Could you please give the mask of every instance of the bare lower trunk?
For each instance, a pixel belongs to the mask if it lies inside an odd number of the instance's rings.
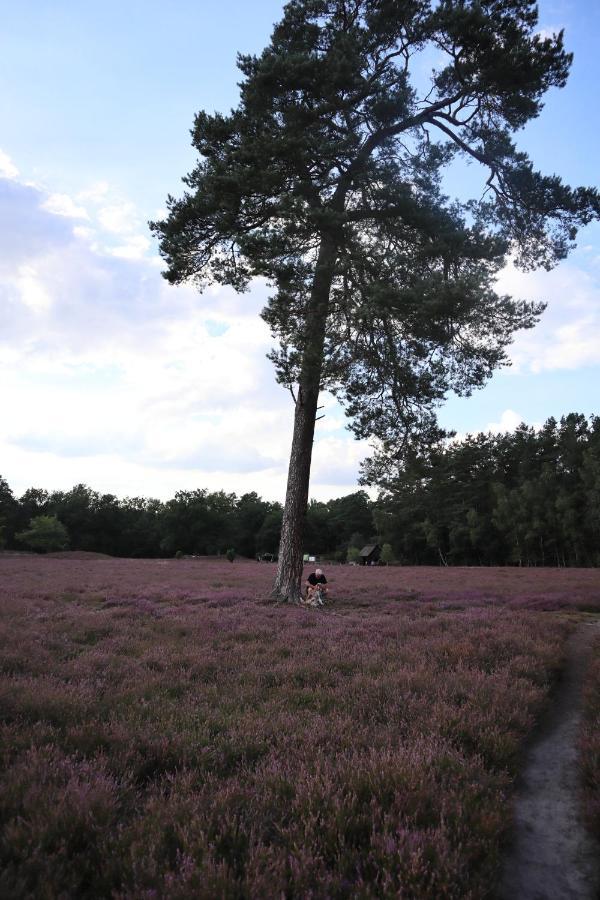
[[[301,595],[301,581],[303,565],[303,536],[308,498],[313,441],[321,375],[326,324],[336,248],[333,240],[324,238],[321,244],[307,313],[306,340],[296,401],[292,445],[290,455],[286,496],[279,552],[278,567],[273,593],[277,599],[290,602],[299,602]]]
[[[278,569],[273,593],[278,599],[298,603],[301,595],[301,580],[303,565],[303,536],[308,497],[310,472],[318,390],[309,391],[299,386],[294,423],[294,430],[289,464],[286,496],[279,552]]]

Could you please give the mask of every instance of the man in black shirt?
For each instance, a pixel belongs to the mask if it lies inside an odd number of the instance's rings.
[[[306,601],[311,602],[319,589],[322,598],[324,599],[327,595],[327,580],[321,569],[317,568],[314,573],[310,574],[306,582]]]

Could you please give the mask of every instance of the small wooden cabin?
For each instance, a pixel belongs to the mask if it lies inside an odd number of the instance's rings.
[[[360,565],[369,565],[378,563],[380,558],[382,548],[377,544],[373,545],[367,545],[361,549],[359,556],[360,556]]]

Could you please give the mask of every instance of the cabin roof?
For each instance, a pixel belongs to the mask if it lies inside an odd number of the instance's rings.
[[[381,549],[377,543],[373,545],[367,545],[363,547],[359,554],[362,557],[371,555],[373,552]]]

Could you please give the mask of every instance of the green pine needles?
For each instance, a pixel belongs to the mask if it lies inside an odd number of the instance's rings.
[[[537,34],[537,4],[528,0],[291,0],[262,55],[238,57],[242,78],[239,106],[228,115],[198,113],[192,134],[200,162],[184,180],[188,189],[182,198],[169,197],[167,219],[150,225],[159,238],[169,282],[223,283],[242,291],[253,277],[264,276],[273,288],[264,316],[278,344],[272,355],[278,380],[292,389],[297,404],[283,540],[290,528],[296,546],[306,504],[318,390],[328,389],[341,398],[356,436],[377,438],[386,453],[397,454],[408,444],[440,437],[434,412],[449,391],[464,395],[484,384],[495,368],[507,363],[506,349],[515,331],[535,324],[544,307],[497,294],[494,277],[510,255],[521,268],[550,267],[567,255],[579,228],[600,214],[600,197],[594,189],[567,187],[557,175],[543,176],[512,140],[515,133],[540,113],[547,89],[564,86],[571,62],[561,33],[548,38]],[[444,171],[460,157],[478,164],[471,198],[456,200],[444,195]],[[423,62],[435,59],[431,77],[423,84]]]

